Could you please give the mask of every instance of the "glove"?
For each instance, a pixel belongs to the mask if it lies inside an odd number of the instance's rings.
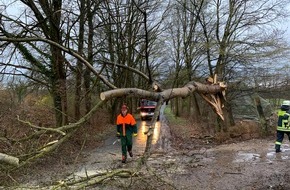
[[[119,138],[121,137],[119,136],[121,136],[119,132],[117,132],[116,137]]]
[[[137,135],[137,133],[133,133],[133,136],[136,137]]]

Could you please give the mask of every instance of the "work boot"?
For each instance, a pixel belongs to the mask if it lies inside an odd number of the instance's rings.
[[[133,158],[133,154],[132,151],[128,151],[131,158],[132,156]]]
[[[276,144],[275,146],[276,152],[277,153],[281,152],[280,146],[281,148],[281,146]]]
[[[126,163],[126,156],[122,155],[122,163]]]

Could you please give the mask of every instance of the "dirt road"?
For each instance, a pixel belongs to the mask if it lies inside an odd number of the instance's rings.
[[[116,132],[114,130],[111,135],[105,140],[102,146],[97,148],[92,152],[87,152],[83,154],[87,154],[83,164],[71,175],[75,177],[78,176],[83,177],[89,174],[92,175],[96,174],[100,172],[106,171],[109,169],[113,169],[126,166],[125,164],[121,164],[121,156],[122,158],[121,149],[121,145],[120,140],[115,137]],[[148,131],[149,121],[143,121],[137,120],[138,130],[138,136],[133,138],[133,153],[134,155],[132,159],[129,155],[127,160],[129,163],[137,159],[144,153],[147,137],[143,132]],[[156,122],[153,140],[153,146],[157,142],[160,132],[160,122]]]
[[[140,171],[136,177],[123,179],[117,179],[105,181],[100,185],[86,188],[87,189],[129,189],[133,190],[158,189],[203,190],[229,190],[284,189],[290,189],[290,149],[288,141],[284,140],[283,148],[283,152],[276,154],[274,151],[274,139],[254,139],[242,142],[221,145],[203,144],[193,144],[185,149],[180,149],[175,146],[171,146],[171,140],[170,131],[162,115],[161,121],[156,124],[154,140],[154,148],[146,166]],[[147,127],[145,122],[140,122],[138,135],[135,139],[133,148],[134,154],[133,158],[129,158],[126,164],[121,164],[121,152],[120,143],[116,141],[114,130],[104,142],[103,145],[90,152],[83,152],[82,160],[72,168],[71,165],[61,171],[53,169],[63,174],[59,176],[68,181],[109,171],[120,168],[133,168],[144,151],[145,146],[146,136],[143,134]],[[40,184],[42,182],[48,183],[49,180],[57,181],[52,170],[51,172],[48,167],[47,172],[36,178],[31,177],[27,184],[32,185]]]
[[[208,144],[181,150],[172,148],[171,146],[169,129],[165,122],[161,121],[156,124],[154,143],[154,150],[152,155],[149,159],[147,165],[150,170],[150,175],[157,176],[157,178],[151,177],[147,178],[147,174],[143,176],[145,178],[143,182],[133,179],[135,185],[129,189],[179,189],[210,190],[214,189],[221,190],[229,190],[278,189],[290,189],[290,168],[290,148],[286,141],[283,147],[283,152],[278,154],[274,152],[274,139],[254,139],[243,142],[222,145],[216,146]],[[146,128],[146,123],[142,122],[140,126],[138,137],[136,138],[134,148],[134,158],[129,158],[128,164],[120,164],[121,152],[119,143],[112,144],[114,138],[111,137],[105,141],[104,146],[89,154],[86,161],[78,171],[74,172],[73,177],[82,176],[95,174],[100,172],[118,168],[129,168],[134,166],[138,159],[143,153],[145,146],[146,137],[143,133]],[[101,188],[108,189],[115,189],[117,184],[122,183],[124,188],[128,186],[128,181],[122,180],[115,183],[106,184]],[[146,173],[146,170],[140,173]],[[100,187],[95,187],[94,190]]]
[[[246,190],[259,189],[290,189],[290,148],[286,141],[283,146],[283,152],[278,154],[274,153],[274,139],[254,139],[243,142],[215,146],[209,145],[199,146],[195,146],[191,149],[181,150],[173,149],[170,145],[170,134],[167,126],[165,122],[157,123],[154,151],[148,162],[148,166],[155,175],[159,176],[160,182],[153,180],[150,185],[140,189],[160,189],[159,185],[165,189],[188,189],[203,190],[208,189],[227,190],[242,189]],[[76,172],[75,175],[79,175],[84,174],[84,169],[89,170],[96,171],[105,166],[110,168],[127,167],[131,167],[130,162],[133,164],[143,152],[146,138],[142,133],[143,129],[139,132],[134,148],[135,156],[127,165],[120,165],[120,149],[119,144],[111,145],[111,143],[105,145],[104,149],[98,149],[95,153],[91,154],[88,160],[95,160],[90,164],[86,164],[80,173]],[[139,182],[136,182],[136,190],[143,186]],[[107,189],[114,189],[114,187],[109,188],[107,185]],[[141,125],[144,129],[147,126]],[[158,135],[160,138],[157,142]],[[162,132],[159,133],[161,127]]]

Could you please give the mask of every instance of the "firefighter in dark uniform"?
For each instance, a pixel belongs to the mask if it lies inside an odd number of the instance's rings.
[[[278,112],[278,117],[277,134],[277,138],[275,144],[276,153],[282,152],[281,151],[280,147],[281,147],[285,132],[288,136],[290,142],[290,129],[289,116],[290,116],[289,112],[290,106],[290,101],[288,100],[284,100],[282,104],[280,109]]]
[[[137,135],[137,127],[136,122],[133,116],[129,113],[128,112],[128,108],[124,103],[121,108],[121,112],[117,117],[117,123],[116,121],[117,127],[117,138],[118,136],[121,140],[122,154],[122,163],[125,163],[127,158],[127,150],[131,158],[132,156],[133,158],[132,147],[132,136],[136,137]]]

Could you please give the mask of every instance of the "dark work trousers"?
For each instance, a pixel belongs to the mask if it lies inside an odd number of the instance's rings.
[[[275,145],[275,149],[278,150],[280,150],[280,147],[284,138],[284,134],[287,134],[288,136],[289,142],[290,140],[290,132],[280,131],[277,130],[277,137]]]
[[[129,153],[132,149],[132,134],[128,134],[125,136],[121,136],[121,141],[122,151],[122,155],[126,157],[127,157],[127,150]]]

